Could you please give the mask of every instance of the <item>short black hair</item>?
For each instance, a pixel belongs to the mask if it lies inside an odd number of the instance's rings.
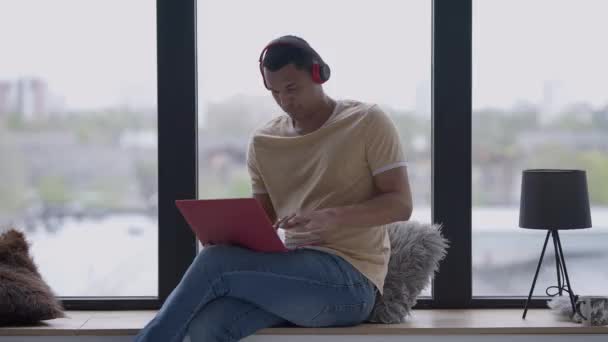
[[[278,70],[289,64],[293,64],[297,69],[302,70],[311,71],[312,69],[313,61],[315,57],[312,52],[292,45],[282,44],[278,44],[270,47],[266,52],[263,59],[263,66],[273,72]]]

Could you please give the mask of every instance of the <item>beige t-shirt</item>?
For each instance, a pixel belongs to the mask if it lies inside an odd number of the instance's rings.
[[[278,218],[301,211],[344,206],[363,202],[373,198],[374,192],[373,176],[393,168],[405,166],[405,158],[396,127],[392,121],[377,105],[348,100],[337,101],[335,109],[327,121],[318,129],[308,134],[300,135],[294,130],[292,118],[285,114],[275,118],[255,131],[249,145],[247,163],[254,193],[268,193]],[[385,226],[343,226],[323,231],[321,236],[322,244],[304,247],[321,250],[341,256],[372,281],[382,294],[390,253],[390,243]],[[286,245],[293,238],[291,230],[286,230],[285,235]]]

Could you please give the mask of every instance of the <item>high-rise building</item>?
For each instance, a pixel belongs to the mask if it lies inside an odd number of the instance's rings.
[[[48,116],[48,99],[49,101],[48,87],[45,81],[35,78],[22,78],[17,81],[16,106],[17,113],[21,115],[24,120],[32,120],[42,118]]]

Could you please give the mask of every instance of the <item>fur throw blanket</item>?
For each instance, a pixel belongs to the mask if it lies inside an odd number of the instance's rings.
[[[382,296],[378,293],[373,311],[368,319],[369,322],[380,323],[402,323],[410,313],[411,308],[416,304],[417,298],[421,291],[429,285],[439,266],[439,262],[445,257],[448,246],[448,241],[442,237],[440,224],[426,224],[413,221],[404,221],[387,225],[391,246],[391,253]]]
[[[11,229],[0,235],[0,326],[7,325],[13,325],[30,324],[45,320],[64,317],[62,305],[57,301],[48,285],[43,280],[33,260],[29,254],[29,246],[22,232]]]

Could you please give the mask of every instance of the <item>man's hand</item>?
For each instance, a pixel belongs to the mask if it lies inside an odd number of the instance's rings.
[[[278,220],[274,225],[275,229],[281,228],[290,231],[290,237],[291,247],[294,247],[308,245],[315,245],[322,242],[321,236],[321,232],[331,227],[335,224],[332,216],[334,216],[330,210],[324,209],[326,210],[318,210],[296,213],[284,217]]]
[[[316,210],[301,212],[293,215],[284,221],[282,228],[286,230],[290,230],[295,229],[308,232],[319,232],[331,228],[335,226],[335,215],[331,209],[322,209],[320,210]]]
[[[297,214],[290,214],[292,215],[285,216],[279,219],[273,224],[273,228],[276,230],[280,228],[283,228],[283,224],[288,220],[294,217]]]

